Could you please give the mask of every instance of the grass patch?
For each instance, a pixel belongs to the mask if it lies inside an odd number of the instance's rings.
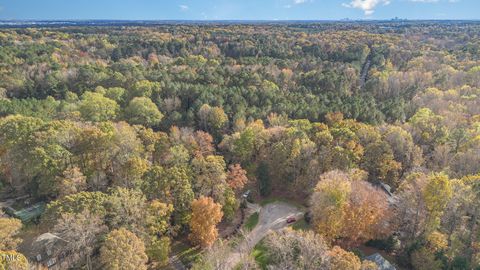
[[[310,224],[306,222],[304,218],[302,218],[293,224],[292,227],[295,230],[309,230],[311,229],[311,225]]]
[[[241,233],[239,233],[231,237],[227,242],[227,244],[230,248],[235,249],[244,239]]]
[[[305,209],[305,206],[300,203],[297,201],[295,201],[287,199],[280,197],[270,197],[263,199],[258,203],[262,206],[264,206],[271,203],[278,202],[282,202],[290,204],[295,206],[300,209]]]
[[[249,216],[244,225],[246,229],[250,231],[258,224],[259,220],[259,214],[260,213],[256,212]]]
[[[252,255],[259,266],[262,270],[266,270],[267,268],[268,263],[269,265],[270,260],[268,256],[268,251],[267,247],[263,244],[263,241],[261,241],[255,246],[252,252]]]

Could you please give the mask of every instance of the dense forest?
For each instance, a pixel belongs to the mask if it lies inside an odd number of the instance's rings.
[[[473,22],[403,22],[335,23],[208,24],[131,26],[24,28],[0,28],[0,202],[27,196],[30,204],[42,202],[47,205],[39,217],[27,222],[0,212],[0,249],[21,259],[14,262],[0,261],[0,269],[26,269],[32,239],[47,232],[65,241],[60,258],[69,257],[59,269],[183,269],[178,266],[194,269],[379,269],[366,258],[366,249],[378,251],[399,269],[480,269],[480,24]],[[259,216],[248,211],[253,204],[266,207],[274,200],[298,206],[303,216],[294,225],[268,234],[243,252],[237,251]],[[232,264],[233,253],[243,256]]]

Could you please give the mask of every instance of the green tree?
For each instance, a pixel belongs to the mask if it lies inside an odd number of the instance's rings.
[[[421,149],[416,145],[414,144],[412,136],[409,132],[400,127],[394,126],[388,126],[383,135],[384,139],[390,146],[392,150],[395,160],[401,163],[402,169],[400,175],[401,176],[406,172],[422,164],[423,160]]]
[[[111,120],[115,119],[119,110],[119,105],[113,100],[105,97],[101,94],[93,92],[86,92],[82,95],[82,99],[79,104],[79,110],[81,114],[82,118],[88,121],[98,122]]]
[[[428,151],[432,151],[435,145],[441,144],[446,142],[448,134],[447,128],[443,124],[443,117],[434,113],[434,112],[427,108],[420,108],[415,114],[409,121],[412,130],[412,134],[415,141],[419,144],[425,147]]]
[[[399,173],[401,169],[401,163],[395,161],[392,150],[386,142],[382,141],[378,141],[368,145],[365,149],[364,158],[362,162],[362,168],[369,172],[369,179],[374,182],[380,181],[389,185],[396,188],[398,185],[399,177]]]
[[[145,97],[135,97],[130,101],[128,105],[125,109],[125,117],[129,123],[134,124],[143,125],[149,127],[154,126],[159,124],[163,117],[163,114],[159,111],[157,107],[149,98]]]
[[[153,82],[146,80],[143,80],[136,82],[130,92],[131,97],[151,97],[153,93],[158,94],[161,90],[161,84],[157,82]]]
[[[81,213],[86,210],[93,214],[103,216],[106,214],[105,204],[108,199],[108,195],[104,193],[100,192],[80,192],[75,194],[69,195],[56,200],[49,203],[45,212],[42,216],[42,221],[47,224],[50,224],[61,217],[64,214],[74,214]]]
[[[149,235],[154,236],[167,234],[170,226],[170,218],[173,211],[173,205],[169,204],[163,203],[157,200],[153,200],[149,202],[148,208],[148,212],[146,221],[146,225],[148,230]]]
[[[166,237],[162,237],[159,239],[154,239],[150,244],[147,249],[147,254],[150,260],[154,261],[155,262],[161,266],[166,265],[168,262],[169,255],[171,248],[171,242],[170,238]]]
[[[263,162],[259,164],[259,165],[256,172],[259,188],[260,194],[263,196],[268,196],[271,192],[271,182],[270,177],[268,164],[264,162]]]
[[[36,118],[17,115],[0,119],[0,158],[3,165],[1,168],[7,182],[13,186],[26,186],[33,187],[41,195],[55,196],[58,191],[58,187],[55,183],[55,177],[63,171],[70,160],[72,155],[67,146],[72,142],[66,138],[66,135],[75,130],[72,126],[72,123],[61,121],[55,121],[45,122]]]
[[[177,225],[186,225],[190,218],[190,206],[191,202],[194,198],[194,194],[190,182],[191,178],[187,168],[178,166],[165,169],[159,166],[152,166],[149,171],[145,175],[145,182],[143,188],[142,188],[149,198],[154,199],[160,199],[166,203],[173,205],[174,209],[173,214],[174,220]]]
[[[218,134],[221,130],[228,122],[228,117],[225,113],[223,109],[219,107],[211,107],[207,104],[205,104],[198,110],[198,115],[200,123],[200,127],[205,130],[213,134]]]
[[[199,156],[195,157],[192,161],[192,171],[195,176],[193,182],[193,187],[196,194],[206,196],[212,197],[217,202],[224,204],[225,197],[224,199],[225,190],[228,186],[226,182],[227,175],[225,171],[226,167],[225,161],[222,156],[216,156],[210,155],[206,157]]]
[[[108,197],[108,201],[106,203],[108,226],[114,229],[125,228],[139,236],[143,236],[145,232],[146,218],[148,212],[146,199],[142,192],[130,189],[116,187],[118,188],[113,189],[111,193]]]
[[[118,104],[122,104],[124,103],[125,89],[120,87],[111,87],[113,88],[108,88],[105,93],[105,97],[106,97],[117,102]]]
[[[235,195],[234,191],[230,188],[229,187],[225,189],[225,192],[223,196],[225,198],[224,203],[222,209],[224,216],[227,220],[232,220],[239,206],[239,203],[236,198]]]

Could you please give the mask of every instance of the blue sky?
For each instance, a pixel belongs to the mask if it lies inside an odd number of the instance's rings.
[[[173,19],[184,20],[306,20],[327,20],[348,18],[353,19],[389,19],[395,17],[410,19],[480,19],[480,0],[0,0],[0,19],[116,19],[141,20],[169,20]]]

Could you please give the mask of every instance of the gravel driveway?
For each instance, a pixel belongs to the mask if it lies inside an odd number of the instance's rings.
[[[227,259],[225,270],[232,269],[241,261],[244,256],[248,256],[255,245],[268,234],[269,230],[278,230],[287,226],[288,226],[286,220],[290,217],[296,217],[297,220],[301,218],[303,214],[296,206],[283,202],[273,202],[260,208],[259,221],[256,227],[252,231],[248,232],[244,240],[236,247],[231,255]]]

